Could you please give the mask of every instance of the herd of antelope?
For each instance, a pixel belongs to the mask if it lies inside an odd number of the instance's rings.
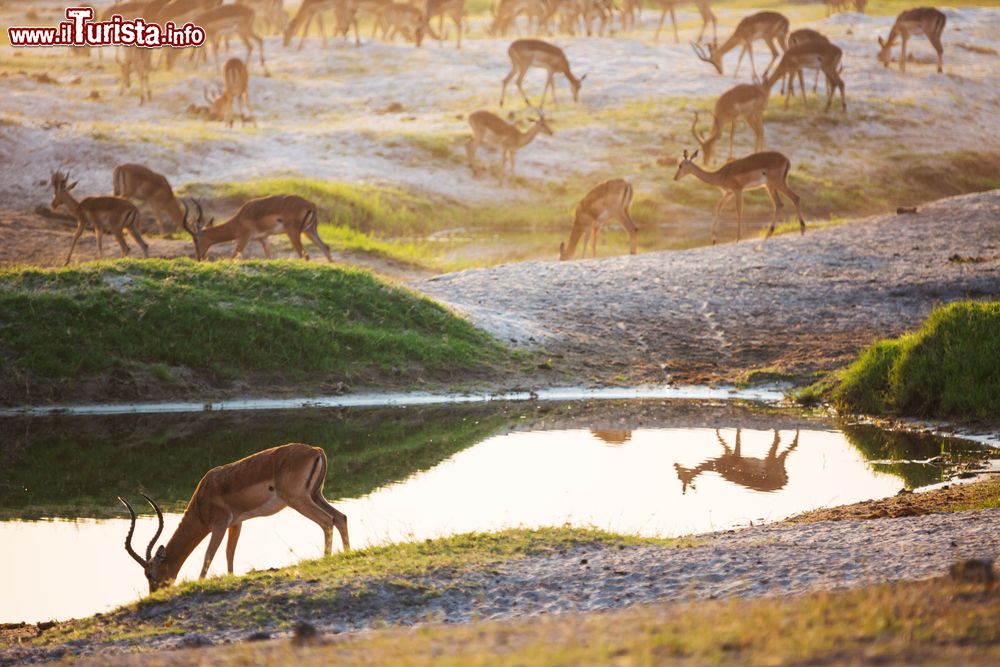
[[[674,180],[692,175],[722,192],[714,211],[711,234],[715,244],[722,207],[734,198],[737,212],[737,242],[742,238],[743,191],[763,187],[773,203],[773,216],[765,239],[773,233],[786,196],[793,204],[802,234],[806,228],[800,200],[787,183],[792,162],[782,153],[765,150],[764,114],[772,90],[779,81],[787,108],[797,82],[804,101],[807,97],[805,71],[814,71],[813,92],[824,75],[827,112],[839,90],[842,112],[847,108],[841,48],[817,31],[805,28],[792,31],[788,18],[776,11],[761,11],[743,17],[720,44],[717,35],[717,21],[707,0],[684,0],[695,5],[703,19],[696,41],[691,43],[695,56],[725,75],[724,56],[738,48],[740,52],[732,75],[737,77],[746,55],[753,82],[735,84],[715,101],[708,133],[699,130],[700,113],[695,111],[690,131],[700,147],[692,153],[684,150]],[[457,31],[456,46],[460,48],[466,17],[464,0],[416,0],[417,5],[381,0],[303,0],[289,20],[281,0],[239,0],[229,5],[220,0],[131,0],[108,7],[102,16],[141,17],[148,21],[194,22],[206,29],[208,49],[192,49],[191,60],[196,63],[211,49],[217,61],[223,38],[238,37],[246,47],[246,59],[230,58],[223,65],[223,86],[204,96],[208,106],[189,105],[188,112],[233,125],[237,108],[242,122],[252,121],[248,67],[256,45],[261,68],[265,67],[264,43],[257,31],[281,33],[285,47],[301,46],[313,21],[326,43],[323,15],[332,12],[336,33],[348,39],[352,25],[356,44],[360,44],[358,16],[369,15],[375,34],[391,40],[397,34],[419,46],[425,34],[443,41],[446,17]],[[115,236],[124,257],[129,251],[123,232],[128,232],[147,256],[148,247],[142,236],[135,201],[152,209],[162,234],[164,218],[191,234],[197,259],[202,259],[213,244],[234,241],[233,257],[241,257],[247,245],[254,240],[270,258],[269,235],[285,232],[299,256],[307,259],[300,237],[304,233],[330,261],[330,251],[318,235],[316,205],[293,194],[251,199],[223,223],[206,222],[200,203],[191,206],[176,197],[166,178],[139,164],[125,164],[114,169],[112,196],[75,199],[67,173],[52,172],[53,208],[63,207],[78,221],[67,259],[68,264],[79,237],[87,227],[94,228],[100,254],[104,232]],[[543,111],[547,98],[556,104],[556,76],[566,80],[573,101],[578,102],[586,75],[576,76],[563,49],[541,38],[559,30],[602,34],[617,21],[621,30],[635,28],[642,1],[636,0],[522,0],[498,0],[487,33],[503,37],[521,20],[536,36],[514,40],[507,49],[511,70],[502,78],[499,106],[504,106],[511,81],[535,116],[527,130],[489,110],[477,110],[466,117],[473,134],[465,145],[470,169],[478,175],[477,152],[483,145],[500,150],[500,183],[514,176],[516,153],[540,135],[555,133]],[[611,179],[587,192],[577,207],[568,245],[560,245],[560,259],[571,259],[581,237],[595,257],[598,229],[608,221],[618,220],[628,233],[631,253],[637,252],[637,228],[629,213],[634,188],[625,179]],[[941,35],[947,19],[940,10],[923,7],[901,12],[886,39],[879,38],[878,61],[889,67],[897,40],[901,45],[900,70],[905,72],[907,43],[910,36],[924,34],[938,54],[938,72],[943,70]],[[148,50],[132,48],[121,61],[123,92],[134,74],[139,75],[140,101],[149,100],[148,75],[154,59]],[[741,119],[755,132],[754,153],[735,159],[734,134]],[[542,68],[548,76],[536,107],[522,85],[530,68]],[[713,172],[694,163],[699,154],[708,168],[716,156],[715,144],[729,128],[728,162]],[[674,22],[674,35],[678,39],[674,10],[681,0],[651,0],[661,12],[655,35],[657,40],[668,12]],[[771,55],[767,66],[759,73],[752,45],[762,41]],[[167,68],[173,67],[180,52],[166,48],[159,61]],[[847,9],[847,2],[828,2],[830,12]],[[854,10],[864,11],[865,0],[854,0]],[[701,42],[711,25],[712,41]]]

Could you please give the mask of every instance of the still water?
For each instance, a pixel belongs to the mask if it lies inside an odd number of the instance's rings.
[[[959,441],[885,433],[869,427],[843,427],[747,404],[651,401],[552,404],[518,404],[212,415],[53,417],[0,420],[0,470],[0,623],[81,617],[134,600],[146,592],[144,576],[122,547],[129,523],[114,497],[148,493],[167,510],[165,536],[175,528],[187,499],[205,470],[276,444],[297,440],[325,447],[330,461],[325,496],[348,515],[353,547],[472,531],[571,524],[653,536],[687,535],[779,519],[809,509],[892,495],[901,489],[945,480],[952,463],[985,456],[983,450]],[[245,523],[234,563],[238,572],[285,565],[322,554],[322,533],[316,525],[289,509]],[[138,521],[135,542],[140,552],[155,530],[156,519],[147,514]],[[203,543],[180,572],[183,579],[198,576]],[[210,572],[225,572],[224,550],[220,550]]]

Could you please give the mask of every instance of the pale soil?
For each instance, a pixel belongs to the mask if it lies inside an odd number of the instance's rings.
[[[687,250],[571,262],[534,261],[444,275],[413,283],[414,288],[449,304],[504,341],[525,348],[541,349],[553,357],[553,366],[602,380],[699,382],[736,378],[749,369],[771,367],[799,375],[840,366],[876,337],[894,336],[919,325],[933,307],[955,299],[995,297],[1000,293],[1000,191],[951,198],[923,207],[917,215],[892,215],[771,238],[763,247],[756,241]]]
[[[639,603],[699,600],[727,596],[785,596],[809,591],[860,586],[875,582],[921,579],[946,573],[950,564],[960,558],[995,557],[1000,549],[1000,509],[895,519],[769,525],[703,536],[691,547],[589,545],[572,548],[557,554],[502,563],[484,570],[437,571],[407,580],[405,587],[392,582],[356,582],[366,594],[331,599],[329,611],[320,616],[305,619],[326,633],[347,633],[394,625],[407,626],[428,623],[461,623],[481,619],[522,618],[542,614],[613,609]],[[12,647],[0,650],[0,664],[134,651],[141,647],[129,641],[108,647],[76,642],[67,646],[43,650]],[[210,622],[181,636],[143,640],[141,650],[164,649],[246,640],[249,635],[266,627],[219,628]],[[167,604],[149,604],[140,612],[143,619],[170,618],[186,627],[189,612]]]

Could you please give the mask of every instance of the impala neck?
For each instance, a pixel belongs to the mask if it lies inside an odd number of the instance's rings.
[[[560,259],[565,260],[571,259],[574,256],[577,245],[585,230],[584,225],[580,223],[578,217],[574,222],[568,243]]]
[[[165,564],[165,570],[166,578],[175,580],[183,564],[194,549],[210,531],[208,526],[198,517],[196,512],[189,506],[178,527],[165,546],[166,555]]]
[[[531,142],[541,130],[541,122],[535,122],[529,130],[519,134],[517,141],[517,146],[522,147]]]
[[[70,215],[76,217],[80,206],[79,201],[67,190],[63,190],[59,196],[59,203],[64,206],[65,206]]]
[[[725,54],[742,44],[744,40],[735,33],[734,33],[719,47],[715,49],[711,55],[713,60],[717,60],[720,64]]]
[[[720,176],[718,171],[713,172],[705,170],[692,161],[690,164],[691,172],[698,178],[708,184],[723,187],[723,180]]]

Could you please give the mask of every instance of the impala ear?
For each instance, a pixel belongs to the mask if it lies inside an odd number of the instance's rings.
[[[159,563],[165,560],[165,545],[160,545],[157,549],[154,556],[153,561]]]
[[[882,37],[880,36],[878,36],[878,41],[880,45],[884,47],[884,41]]]
[[[587,74],[582,75],[579,80],[581,83],[587,78]]]
[[[689,159],[688,151],[686,148],[683,152],[683,157],[685,160]]]
[[[699,152],[700,149],[696,149],[692,155],[691,156],[692,161],[694,159],[698,156]]]
[[[67,191],[72,190],[75,188],[78,183],[78,181],[74,181],[74,182],[66,187],[66,189]]]

